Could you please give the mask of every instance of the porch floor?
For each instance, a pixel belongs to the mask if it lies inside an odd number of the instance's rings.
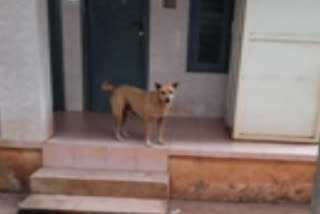
[[[164,134],[166,140],[166,144],[162,146],[155,144],[154,148],[167,151],[169,155],[177,155],[207,157],[254,158],[262,159],[304,161],[315,161],[317,156],[317,144],[297,144],[258,142],[235,141],[231,139],[227,129],[224,125],[222,120],[203,118],[168,118],[166,122]],[[126,147],[131,146],[144,147],[143,142],[144,124],[140,119],[130,114],[126,128],[130,135],[125,141],[119,142],[115,140],[113,131],[114,123],[111,115],[103,113],[75,112],[57,112],[55,115],[55,123],[56,131],[55,135],[47,143],[68,143],[73,144],[75,143],[116,145]]]

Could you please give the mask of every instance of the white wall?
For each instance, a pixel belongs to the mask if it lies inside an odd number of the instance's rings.
[[[187,42],[188,30],[189,8],[189,0],[177,0],[177,9],[166,9],[162,8],[162,1],[158,0],[150,0],[150,44],[149,73],[149,87],[153,89],[153,84],[156,80],[160,82],[177,81],[181,82],[180,86],[175,104],[172,109],[172,114],[178,116],[214,117],[223,117],[225,106],[225,94],[227,79],[227,74],[187,73]]]
[[[0,10],[0,95],[0,139],[29,142],[38,142],[43,141],[51,135],[52,131],[52,109],[49,54],[48,31],[47,2],[42,0],[30,0],[26,1],[16,0],[2,0]]]
[[[83,74],[82,65],[82,44],[81,37],[82,33],[81,26],[81,15],[80,0],[61,0],[62,14],[63,40],[63,50],[64,72],[65,101],[66,106],[66,110],[71,111],[83,111],[83,83],[82,79]]]

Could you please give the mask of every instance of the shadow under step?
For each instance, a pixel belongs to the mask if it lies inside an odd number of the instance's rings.
[[[19,214],[166,214],[167,210],[167,202],[164,200],[155,200],[144,199],[124,198],[103,197],[83,196],[52,195],[38,194],[33,194],[19,204]]]

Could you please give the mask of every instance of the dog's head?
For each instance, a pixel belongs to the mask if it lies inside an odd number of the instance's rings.
[[[166,104],[170,104],[172,101],[175,95],[176,90],[179,84],[178,82],[171,83],[167,84],[161,84],[157,82],[155,83],[155,87],[159,96],[161,101]]]

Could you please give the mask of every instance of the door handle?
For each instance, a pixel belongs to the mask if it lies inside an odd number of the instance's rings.
[[[138,36],[140,37],[144,36],[144,26],[142,21],[134,21],[133,24],[135,28],[136,28],[138,32]]]

